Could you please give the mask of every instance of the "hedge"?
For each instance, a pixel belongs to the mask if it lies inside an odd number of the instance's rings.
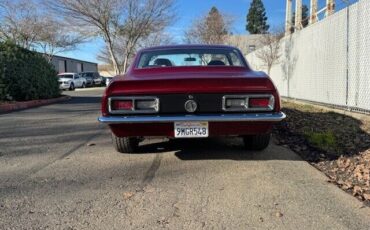
[[[0,43],[0,100],[14,100],[21,101],[52,98],[57,97],[60,95],[59,87],[56,75],[57,74],[52,65],[40,54],[20,47],[14,44],[8,42]]]

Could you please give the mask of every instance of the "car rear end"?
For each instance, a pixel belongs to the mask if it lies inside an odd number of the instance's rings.
[[[101,121],[109,124],[114,134],[118,136],[159,136],[191,138],[198,137],[240,135],[250,135],[270,132],[273,123],[281,120],[284,116],[280,111],[280,101],[279,96],[268,78],[240,79],[191,79],[185,79],[169,80],[165,83],[157,80],[141,82],[135,82],[115,81],[108,87],[103,100]],[[207,132],[189,134],[181,132],[187,126],[191,128],[207,128]],[[266,85],[257,90],[252,86],[256,84]],[[148,86],[152,88],[151,92],[147,91]],[[225,81],[222,85],[219,81]],[[135,91],[129,90],[135,87]],[[192,122],[193,126],[186,122]]]
[[[98,121],[108,124],[113,134],[113,140],[117,140],[116,145],[117,150],[128,150],[127,146],[136,146],[129,141],[139,137],[156,136],[176,138],[203,138],[217,136],[243,136],[248,143],[248,137],[264,137],[264,144],[259,146],[265,147],[272,129],[273,124],[282,120],[286,117],[280,110],[280,99],[277,91],[270,78],[263,73],[251,71],[245,64],[240,66],[196,66],[152,68],[131,69],[126,76],[117,77],[106,89],[102,102],[102,115]],[[172,65],[172,60],[170,63],[161,59],[160,65]],[[194,61],[194,54],[191,58],[186,57],[184,61]],[[219,64],[215,60],[213,64]]]

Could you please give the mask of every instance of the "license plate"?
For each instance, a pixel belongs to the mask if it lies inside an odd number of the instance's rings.
[[[208,137],[209,133],[208,130],[208,122],[175,122],[174,125],[174,130],[175,138],[195,138]]]

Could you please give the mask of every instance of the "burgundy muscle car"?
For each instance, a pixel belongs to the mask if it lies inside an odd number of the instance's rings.
[[[240,51],[236,47],[213,45],[176,45],[147,48],[138,52],[126,75],[116,76],[107,88],[102,99],[102,116],[98,118],[100,122],[108,124],[112,132],[113,143],[117,151],[124,153],[132,153],[137,151],[139,143],[143,138],[157,136],[176,138],[205,138],[215,136],[236,136],[243,137],[246,149],[261,150],[267,147],[269,143],[273,124],[285,118],[285,114],[280,111],[280,100],[278,92],[272,81],[265,73],[252,71]]]

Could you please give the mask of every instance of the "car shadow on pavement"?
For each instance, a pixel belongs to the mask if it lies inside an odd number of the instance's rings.
[[[268,148],[262,151],[250,151],[246,149],[241,138],[233,138],[218,138],[196,139],[171,139],[167,141],[145,144],[141,145],[139,149],[139,154],[152,153],[162,154],[161,153],[173,152],[176,157],[182,160],[234,160],[238,161],[247,160],[288,160],[301,161],[302,159],[297,155],[285,148],[275,145],[272,140]]]
[[[71,100],[64,102],[64,104],[100,104],[102,97],[98,96],[75,96],[73,95]]]

